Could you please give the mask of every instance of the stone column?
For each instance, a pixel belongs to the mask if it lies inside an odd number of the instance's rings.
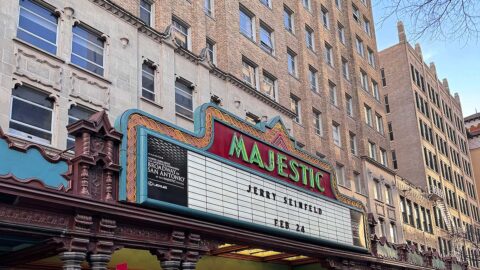
[[[64,252],[60,254],[60,259],[62,260],[63,264],[63,270],[81,270],[81,263],[85,260],[86,256],[86,253],[82,252]]]
[[[107,254],[93,254],[89,256],[89,261],[91,269],[92,270],[107,270],[107,267],[109,262],[111,258],[111,255]]]

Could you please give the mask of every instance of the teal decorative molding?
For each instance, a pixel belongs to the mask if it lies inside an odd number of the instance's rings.
[[[38,182],[47,188],[58,190],[66,190],[70,188],[70,183],[65,176],[68,172],[68,165],[66,161],[59,158],[58,159],[54,159],[47,155],[44,150],[36,145],[29,145],[25,147],[21,147],[15,146],[0,128],[0,178],[12,178],[16,181],[27,183],[34,181]]]

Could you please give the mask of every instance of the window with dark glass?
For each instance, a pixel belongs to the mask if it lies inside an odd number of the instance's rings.
[[[152,4],[147,0],[141,0],[140,3],[140,18],[146,25],[150,26],[151,24],[151,11]]]
[[[72,49],[71,62],[76,65],[87,70],[95,73],[102,76],[104,75],[104,58],[103,60],[104,52],[104,41],[101,35],[81,24],[78,24],[73,27],[73,34]]]
[[[193,118],[193,89],[189,86],[188,86],[186,82],[179,80],[178,79],[175,83],[175,107],[176,113],[177,113],[188,118]]]
[[[57,27],[58,23],[57,16],[55,15],[53,10],[46,7],[33,0],[20,0],[20,10],[18,27],[17,32],[17,37],[22,40],[52,54],[56,54],[57,48]]]
[[[265,50],[270,53],[273,53],[274,49],[273,40],[273,33],[272,29],[265,24],[261,22],[260,27],[260,44],[261,48]]]
[[[154,78],[154,74],[155,70],[153,66],[151,64],[147,63],[143,63],[142,68],[142,97],[146,98],[150,100],[155,101]]]
[[[53,112],[53,102],[49,97],[49,95],[26,86],[20,86],[12,91],[11,111],[9,125],[9,133],[20,137],[40,143],[47,144],[51,144],[52,134]]]

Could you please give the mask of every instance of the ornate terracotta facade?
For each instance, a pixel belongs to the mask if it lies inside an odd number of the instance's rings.
[[[143,208],[133,204],[118,202],[118,191],[120,143],[123,135],[112,127],[105,112],[99,112],[87,120],[82,120],[69,126],[68,130],[75,138],[75,152],[72,158],[53,158],[45,153],[40,146],[33,145],[17,148],[2,132],[0,138],[8,143],[10,149],[30,155],[32,151],[39,153],[51,166],[64,161],[68,166],[65,176],[69,185],[60,189],[49,188],[42,178],[21,181],[10,173],[0,176],[0,233],[12,238],[12,250],[3,252],[0,258],[0,266],[10,269],[38,269],[36,262],[44,258],[57,257],[63,265],[63,269],[82,269],[86,261],[91,269],[106,269],[113,253],[124,248],[147,250],[156,257],[163,270],[186,269],[196,269],[197,262],[205,255],[214,256],[221,253],[219,247],[225,243],[236,243],[230,251],[240,247],[255,247],[306,256],[303,260],[298,260],[297,265],[319,264],[319,268],[332,269],[467,269],[466,265],[449,258],[443,260],[431,252],[422,253],[409,246],[386,243],[385,239],[378,239],[374,232],[376,222],[372,217],[369,221],[371,232],[371,252],[367,254],[340,250],[226,226]],[[42,265],[43,269],[57,269],[60,265]],[[34,164],[20,164],[26,171]],[[25,248],[15,249],[21,243],[25,244]],[[281,259],[280,254],[270,260]],[[242,258],[231,253],[229,257]]]

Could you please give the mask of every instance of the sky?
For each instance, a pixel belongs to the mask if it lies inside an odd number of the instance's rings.
[[[437,73],[439,79],[447,78],[451,94],[458,92],[461,100],[464,117],[474,114],[478,110],[480,113],[480,41],[475,40],[467,42],[464,40],[433,40],[427,35],[417,40],[411,40],[413,30],[410,26],[407,20],[404,20],[405,30],[407,35],[407,39],[413,47],[416,42],[421,45],[424,61],[428,64],[433,61],[436,67]],[[378,51],[382,50],[398,43],[397,27],[396,29],[397,18],[394,16],[382,21],[385,15],[384,3],[389,1],[382,1],[372,0]]]

